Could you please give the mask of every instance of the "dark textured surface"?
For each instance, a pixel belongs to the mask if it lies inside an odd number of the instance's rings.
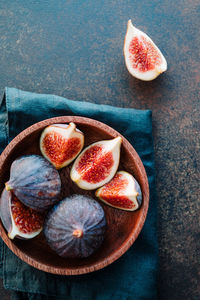
[[[200,226],[199,213],[200,209],[199,190],[199,92],[200,75],[199,66],[199,50],[200,46],[199,29],[200,6],[197,0],[191,1],[181,0],[176,3],[172,0],[160,1],[94,1],[90,0],[84,1],[10,1],[2,0],[0,4],[0,20],[1,24],[0,45],[0,63],[1,67],[0,82],[1,96],[6,85],[40,93],[52,93],[76,100],[85,100],[97,103],[104,103],[124,107],[130,107],[143,109],[147,108],[152,109],[155,147],[155,158],[157,170],[157,187],[159,206],[159,214],[160,272],[158,285],[159,299],[165,300],[194,299],[200,299],[200,269],[199,265],[200,249]],[[151,36],[163,52],[168,62],[168,71],[152,82],[142,82],[131,77],[126,70],[122,52],[124,36],[126,31],[126,23],[130,17],[134,24]],[[5,291],[1,289],[1,299],[9,299]]]

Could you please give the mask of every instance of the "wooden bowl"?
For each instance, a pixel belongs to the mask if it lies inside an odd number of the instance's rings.
[[[27,263],[36,268],[50,273],[66,275],[74,275],[92,272],[103,268],[116,260],[127,251],[137,238],[143,226],[147,213],[149,201],[149,190],[147,176],[143,165],[137,153],[128,141],[116,131],[110,127],[102,123],[95,120],[83,117],[73,116],[65,116],[61,117],[57,117],[45,120],[35,124],[26,129],[13,139],[0,156],[0,192],[2,192],[5,183],[9,178],[10,167],[12,162],[19,156],[27,154],[40,154],[39,143],[40,134],[45,127],[51,124],[74,122],[77,126],[85,135],[85,146],[97,141],[107,139],[113,138],[120,135],[123,140],[121,151],[119,170],[125,170],[133,174],[136,179],[139,183],[143,194],[143,200],[141,208],[134,212],[128,212],[110,207],[101,202],[106,214],[107,224],[108,224],[105,239],[101,247],[94,254],[87,258],[81,259],[61,258],[49,248],[42,233],[32,240],[22,240],[18,239],[10,240],[1,222],[0,223],[0,234],[5,243],[18,257]],[[72,182],[62,189],[62,196],[64,197],[70,194],[75,193],[88,194],[94,196],[94,191],[84,191],[79,188]],[[60,173],[62,184],[69,180],[69,172],[71,167],[71,166],[61,169]]]

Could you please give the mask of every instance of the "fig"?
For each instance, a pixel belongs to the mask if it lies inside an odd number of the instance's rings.
[[[66,166],[72,162],[82,149],[84,144],[84,135],[80,130],[76,129],[76,125],[73,123],[68,124],[57,124],[51,125],[45,128],[42,133],[40,139],[40,150],[44,157],[48,160],[54,165],[56,169],[60,169]]]
[[[161,52],[155,44],[148,35],[133,26],[133,25],[130,19],[127,26],[127,30],[124,43],[124,51],[125,63],[128,70],[131,75],[137,78],[145,81],[149,81],[155,79],[158,75],[167,70],[167,64],[166,60]]]
[[[133,211],[137,209],[141,206],[142,200],[142,194],[141,189],[138,183],[134,177],[130,174],[127,172],[123,171],[119,171],[111,181],[102,187],[97,190],[95,194],[96,196],[97,197],[105,203],[113,207],[129,211]]]
[[[36,210],[42,211],[47,209],[51,206],[58,201],[58,197],[60,193],[61,189],[61,180],[58,171],[52,166],[53,165],[41,156],[37,155],[26,155],[16,159],[12,164],[10,171],[10,178],[8,182],[6,182],[6,190],[12,191],[21,202],[27,206]]]
[[[78,257],[82,258],[90,256],[94,252],[100,247],[104,239],[104,235],[106,228],[106,221],[104,211],[99,203],[90,197],[81,195],[74,194],[68,198],[64,199],[52,208],[48,215],[44,225],[44,234],[49,245],[59,256],[66,257]]]
[[[85,149],[80,154],[75,161],[72,167],[70,175],[72,180],[81,188],[87,190],[92,190],[97,188],[103,185],[112,179],[116,172],[119,164],[120,154],[120,148],[122,141],[122,137],[117,137],[110,140],[99,141],[89,146]]]
[[[44,218],[42,214],[26,206],[22,203],[17,198],[14,194],[4,189],[1,195],[0,202],[0,216],[3,224],[8,233],[8,237],[11,239],[17,238],[28,239],[34,238],[36,236],[42,231]]]

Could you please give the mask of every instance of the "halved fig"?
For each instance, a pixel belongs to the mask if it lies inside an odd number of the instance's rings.
[[[127,26],[127,30],[124,43],[124,54],[126,66],[128,70],[131,75],[137,78],[145,81],[149,81],[154,79],[160,74],[167,70],[167,64],[166,60],[163,55],[159,49],[151,39],[148,35],[133,26],[133,25],[130,19]]]
[[[84,144],[84,135],[81,131],[77,129],[75,123],[70,123],[68,124],[54,124],[49,126],[44,129],[41,135],[40,140],[40,148],[41,152],[45,158],[51,162],[56,168],[56,169],[60,169],[66,166],[72,162],[82,149]]]
[[[60,193],[61,189],[61,181],[60,176],[58,172],[51,163],[41,156],[37,155],[25,155],[18,158],[12,163],[10,171],[10,177],[9,181],[5,183],[6,189],[8,191],[12,191],[21,202],[27,206],[36,210],[43,211],[50,207],[59,200]]]
[[[95,194],[96,196],[97,197],[105,203],[113,207],[129,211],[133,211],[137,209],[141,206],[142,200],[142,194],[141,189],[138,183],[134,177],[130,174],[127,172],[123,171],[119,171],[111,181],[102,187],[97,190]]]
[[[37,212],[21,203],[13,193],[8,191],[4,189],[1,195],[0,202],[0,216],[3,224],[8,233],[8,237],[11,239],[17,238],[28,239],[34,238],[36,236],[42,231],[44,219],[44,216],[38,212]]]
[[[75,161],[72,167],[70,176],[72,180],[81,188],[87,190],[92,190],[97,188],[103,185],[112,179],[116,172],[119,164],[120,154],[120,148],[122,141],[122,137],[117,137],[111,140],[99,141],[89,146],[85,149],[82,152]]]

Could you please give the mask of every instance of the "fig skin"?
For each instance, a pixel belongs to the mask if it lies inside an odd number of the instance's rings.
[[[10,211],[10,206],[11,192],[8,191],[7,192],[5,188],[4,189],[1,195],[0,200],[0,217],[3,224],[6,230],[9,232],[11,231],[12,223],[12,221]]]
[[[27,207],[23,204],[14,196],[12,192],[8,191],[4,188],[0,198],[0,217],[3,224],[8,233],[8,237],[11,239],[17,238],[22,239],[30,239],[36,237],[41,232],[43,228],[44,216],[30,208]]]
[[[40,140],[40,149],[42,154],[47,160],[53,164],[56,169],[60,169],[70,164],[77,156],[81,151],[84,145],[84,135],[81,131],[77,129],[75,124],[71,122],[72,123],[66,124],[54,124],[49,126],[44,129],[41,135]]]
[[[106,220],[103,208],[99,203],[90,197],[75,194],[67,198],[64,199],[56,205],[53,208],[49,213],[46,219],[44,227],[44,234],[49,245],[60,257],[77,257],[81,258],[88,257],[100,247],[104,239],[104,235],[106,228]]]
[[[79,187],[85,190],[93,190],[103,185],[111,180],[115,174],[117,170],[119,164],[120,156],[120,149],[122,141],[122,138],[119,136],[110,140],[99,141],[90,145],[83,150],[76,159],[72,167],[70,174],[71,180],[75,182]]]
[[[167,63],[165,58],[159,49],[148,35],[137,28],[132,24],[131,20],[129,20],[127,26],[127,31],[125,37],[124,44],[124,48],[123,50],[124,54],[125,62],[127,69],[132,76],[138,79],[145,81],[149,81],[154,79],[158,77],[159,75],[167,70]]]
[[[10,177],[9,181],[5,183],[7,191],[12,191],[21,202],[25,205],[31,208],[39,211],[43,211],[49,208],[58,201],[61,189],[61,181],[60,176],[57,170],[45,159],[41,156],[37,155],[26,155],[16,159],[12,164],[10,171]]]
[[[139,184],[133,176],[129,173],[125,171],[119,171],[111,181],[97,190],[95,194],[99,199],[108,205],[118,209],[129,211],[134,211],[140,208],[140,207],[142,203],[142,192]]]

